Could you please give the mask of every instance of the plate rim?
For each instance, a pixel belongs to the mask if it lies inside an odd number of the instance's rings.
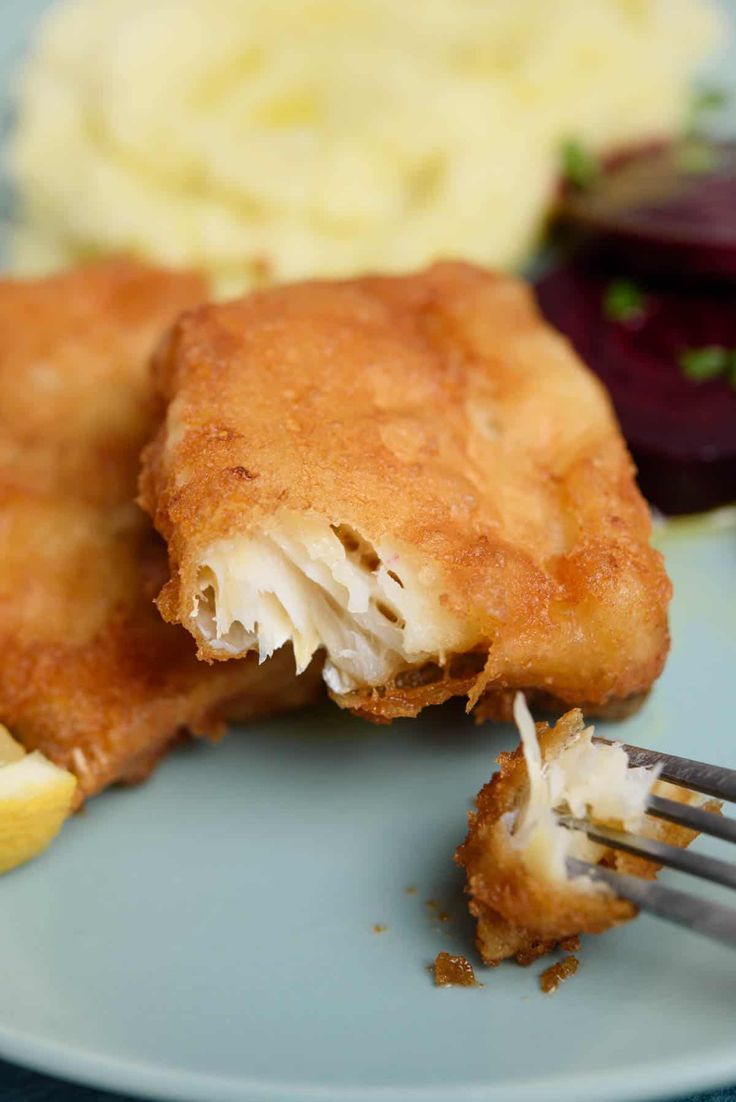
[[[447,1085],[397,1086],[386,1085],[358,1086],[311,1083],[295,1084],[185,1071],[175,1068],[92,1053],[82,1048],[0,1027],[0,1057],[19,1066],[72,1083],[159,1102],[250,1102],[447,1102]],[[648,1102],[681,1097],[688,1092],[701,1092],[730,1086],[736,1079],[736,1047],[730,1053],[719,1047],[705,1063],[701,1052],[668,1063],[630,1064],[604,1076],[599,1071],[576,1075],[556,1075],[552,1080],[538,1077],[511,1083],[471,1082],[453,1085],[453,1102],[558,1102],[562,1096],[568,1102]]]

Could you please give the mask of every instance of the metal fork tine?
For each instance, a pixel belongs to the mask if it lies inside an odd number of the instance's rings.
[[[631,854],[655,861],[660,864],[736,889],[736,864],[666,844],[653,839],[633,835],[562,814],[557,818],[561,824],[569,828],[584,831],[591,840]]]
[[[660,778],[720,799],[736,802],[736,770],[717,766],[687,758],[680,757],[627,744],[622,744],[628,756],[630,765],[634,767],[661,765]],[[613,740],[595,736],[594,741],[610,744]]]
[[[619,896],[628,900],[641,910],[652,913],[736,948],[736,909],[683,892],[654,882],[623,874],[573,858],[567,858],[567,867],[573,875],[587,874],[593,878],[608,883]]]
[[[736,820],[701,808],[656,796],[650,796],[646,808],[648,814],[683,826],[698,832],[736,843]]]

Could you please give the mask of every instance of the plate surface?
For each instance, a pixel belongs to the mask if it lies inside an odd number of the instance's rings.
[[[193,746],[175,756],[140,790],[107,793],[70,823],[48,855],[0,880],[0,1055],[47,1072],[113,1089],[185,1102],[530,1102],[609,1102],[667,1096],[736,1080],[733,1009],[736,992],[736,959],[730,951],[646,917],[599,939],[584,939],[579,974],[550,999],[539,994],[536,967],[480,970],[481,990],[436,990],[426,969],[441,948],[472,954],[472,931],[451,854],[463,836],[469,800],[491,773],[496,754],[514,740],[508,729],[475,726],[451,706],[388,729],[373,728],[331,710],[234,733],[221,747]],[[736,766],[732,683],[736,677],[736,526],[709,533],[679,524],[661,538],[676,587],[673,617],[674,649],[665,675],[641,715],[608,731],[634,741]],[[4,85],[32,20],[48,0],[26,0],[0,8],[0,82]]]
[[[48,855],[0,880],[0,1055],[53,1073],[121,1090],[193,1102],[387,1102],[394,1099],[505,1102],[586,1102],[652,1098],[736,1079],[733,1009],[736,992],[736,960],[732,951],[648,917],[583,944],[580,973],[552,998],[540,995],[536,967],[479,970],[483,989],[435,989],[426,968],[440,949],[472,953],[472,932],[451,854],[463,836],[468,801],[492,772],[494,757],[514,738],[508,729],[472,725],[458,708],[446,707],[415,721],[377,729],[331,709],[234,733],[220,746],[195,745],[175,754],[142,789],[108,792],[68,825]],[[665,674],[645,709],[631,721],[607,729],[633,741],[735,766],[733,687],[736,667],[736,527],[708,533],[676,526],[662,538],[677,591],[673,612],[674,649]]]

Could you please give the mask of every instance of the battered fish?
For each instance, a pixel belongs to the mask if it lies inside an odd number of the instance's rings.
[[[214,734],[226,715],[254,716],[306,703],[315,693],[315,676],[295,679],[293,660],[285,650],[275,662],[259,667],[256,658],[211,669],[197,661],[190,635],[162,621],[152,601],[166,577],[165,548],[134,501],[139,451],[151,428],[152,409],[146,359],[160,334],[184,308],[200,303],[205,293],[201,280],[115,261],[39,282],[0,281],[0,719],[28,749],[38,749],[77,775],[80,801],[112,782],[140,780],[182,729]]]
[[[649,792],[683,803],[704,803],[708,810],[717,810],[720,806],[680,787],[656,780],[656,771],[630,767],[622,746],[592,743],[593,728],[585,728],[580,710],[571,710],[552,728],[540,723],[536,728],[520,695],[513,707],[523,742],[513,753],[499,755],[500,770],[479,793],[466,842],[457,851],[456,860],[466,871],[471,913],[477,918],[477,944],[484,962],[492,966],[511,956],[525,965],[579,933],[600,933],[637,915],[634,905],[614,895],[611,889],[584,876],[570,877],[565,863],[568,856],[650,879],[655,877],[660,865],[592,842],[582,832],[569,830],[557,822],[556,810],[567,811],[684,848],[697,836],[694,831],[647,816],[644,810]]]
[[[649,546],[650,519],[607,396],[564,339],[543,323],[526,285],[469,265],[445,262],[412,277],[301,284],[259,292],[229,304],[205,306],[182,317],[157,356],[157,384],[169,411],[143,462],[142,500],[169,545],[171,576],[158,601],[165,619],[187,626],[203,659],[228,659],[256,650],[264,658],[291,641],[301,670],[321,648],[326,652],[324,677],[335,701],[368,718],[386,721],[463,692],[481,716],[506,714],[513,691],[521,688],[539,700],[583,704],[592,712],[631,708],[662,670],[668,647],[667,608],[671,590],[660,555]]]

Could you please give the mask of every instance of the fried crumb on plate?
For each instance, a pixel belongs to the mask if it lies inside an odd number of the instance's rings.
[[[472,966],[465,956],[459,955],[452,955],[445,951],[441,951],[437,955],[433,967],[434,981],[436,986],[440,987],[457,986],[481,986],[477,980]]]
[[[553,994],[561,984],[577,972],[579,965],[579,960],[571,955],[551,965],[540,974],[539,979],[540,988],[544,994]]]

